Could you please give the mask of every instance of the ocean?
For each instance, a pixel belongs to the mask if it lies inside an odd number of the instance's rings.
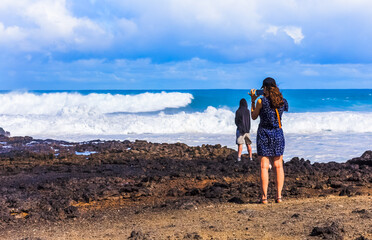
[[[0,125],[13,136],[30,136],[41,139],[49,138],[68,141],[109,140],[132,140],[140,139],[152,142],[182,142],[192,146],[207,144],[219,144],[236,149],[234,115],[241,98],[246,98],[250,106],[249,90],[218,89],[220,90],[113,90],[87,91],[32,91],[22,92],[0,91]],[[360,156],[364,151],[372,149],[372,89],[314,90],[291,90],[283,89],[282,93],[289,103],[289,112],[284,113],[282,123],[286,141],[284,160],[287,161],[296,156],[315,162],[344,162],[354,157]],[[253,151],[256,149],[255,138],[259,120],[252,121],[251,135]]]

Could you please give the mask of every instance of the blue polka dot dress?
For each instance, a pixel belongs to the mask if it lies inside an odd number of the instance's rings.
[[[283,132],[282,128],[279,128],[279,123],[277,117],[276,111],[270,107],[270,100],[265,97],[262,97],[262,107],[259,114],[260,118],[260,122],[257,133],[257,154],[260,156],[266,156],[270,157],[283,155],[285,146],[285,141]],[[284,101],[284,105],[278,109],[279,114],[281,118],[284,111],[288,111],[288,104],[285,98]]]

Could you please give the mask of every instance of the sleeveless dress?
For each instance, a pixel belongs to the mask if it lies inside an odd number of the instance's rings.
[[[257,154],[260,156],[266,156],[270,157],[283,155],[285,146],[285,141],[283,132],[282,128],[279,128],[279,123],[277,117],[276,111],[270,107],[270,101],[267,97],[262,97],[262,107],[259,114],[260,118],[259,126],[257,132]],[[284,101],[284,105],[278,109],[279,114],[281,118],[284,111],[288,111],[288,104],[285,98]]]

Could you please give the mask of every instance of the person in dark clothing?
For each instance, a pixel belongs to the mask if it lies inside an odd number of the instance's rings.
[[[248,152],[250,157],[250,161],[252,158],[252,152],[251,143],[252,143],[249,137],[250,127],[251,127],[250,116],[250,111],[248,110],[248,106],[247,102],[243,97],[240,101],[239,107],[235,114],[235,123],[237,127],[236,136],[236,143],[238,146],[238,161],[241,161],[241,157],[244,143],[247,147]]]

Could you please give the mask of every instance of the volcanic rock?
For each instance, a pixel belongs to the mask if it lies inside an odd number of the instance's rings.
[[[244,204],[245,203],[241,198],[237,197],[232,197],[234,198],[229,199],[228,202],[233,203],[240,204]]]
[[[372,166],[372,151],[370,150],[365,152],[364,152],[361,157],[354,158],[348,161],[346,162],[350,164],[365,165]]]
[[[339,195],[340,196],[346,196],[350,197],[355,195],[357,191],[356,190],[353,186],[347,186],[349,187],[344,187],[341,191]]]
[[[232,202],[236,203],[253,202],[260,197],[259,161],[254,153],[253,160],[235,164],[236,151],[220,145],[206,145],[193,147],[182,144],[151,143],[144,141],[104,141],[96,140],[79,143],[74,143],[49,139],[40,140],[29,137],[3,137],[0,140],[0,175],[2,182],[0,189],[0,224],[24,221],[37,221],[41,220],[56,221],[63,219],[84,217],[86,208],[90,207],[99,209],[103,206],[117,206],[124,207],[135,206],[139,208],[154,207],[180,208],[184,203],[190,202],[195,204],[213,202]],[[372,183],[372,170],[369,164],[371,151],[368,151],[359,158],[343,163],[311,163],[307,160],[295,158],[284,164],[286,176],[283,196],[290,198],[333,195],[355,196],[364,188],[370,188]],[[275,198],[275,192],[273,171],[270,171],[268,198]],[[82,152],[87,155],[76,154]]]
[[[128,240],[148,240],[151,238],[148,238],[148,235],[143,233],[140,231],[132,231],[130,237],[128,237]]]
[[[320,236],[324,239],[341,240],[343,239],[344,232],[345,232],[343,228],[340,223],[336,222],[333,222],[329,225],[327,225],[323,227],[314,227],[310,235],[311,236]]]
[[[203,238],[196,232],[192,233],[189,233],[185,234],[183,239],[188,240],[202,240]]]

